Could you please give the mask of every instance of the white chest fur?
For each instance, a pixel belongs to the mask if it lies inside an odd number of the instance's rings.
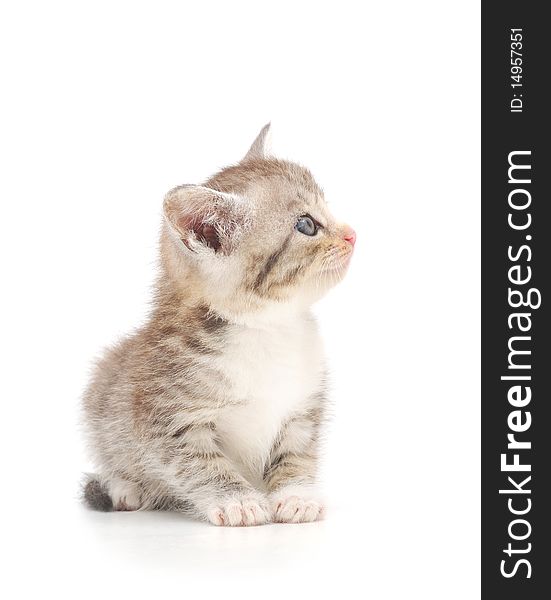
[[[305,407],[309,399],[319,388],[323,370],[323,351],[315,323],[308,317],[297,318],[275,326],[259,328],[245,328],[239,331],[230,339],[218,365],[231,383],[231,396],[234,404],[224,409],[217,424],[222,446],[226,454],[243,467],[247,476],[258,475],[267,457],[279,430],[285,421]]]

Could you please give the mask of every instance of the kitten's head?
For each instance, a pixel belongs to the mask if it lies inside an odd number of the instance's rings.
[[[268,156],[266,140],[269,130],[268,124],[262,130],[242,162],[218,172],[202,186],[184,185],[169,191],[164,202],[165,227],[163,234],[163,257],[167,274],[181,289],[201,298],[214,310],[227,317],[295,307],[304,308],[319,298],[345,275],[353,250],[356,233],[348,226],[337,222],[328,210],[322,191],[308,170],[294,163]]]

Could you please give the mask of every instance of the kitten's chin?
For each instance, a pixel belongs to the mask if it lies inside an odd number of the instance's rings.
[[[322,298],[333,288],[342,281],[346,274],[350,262],[349,259],[340,264],[325,268],[314,274],[300,296],[304,304],[309,305],[313,304]]]
[[[352,256],[351,252],[346,255],[325,265],[317,276],[330,288],[339,283],[345,276],[349,268]]]

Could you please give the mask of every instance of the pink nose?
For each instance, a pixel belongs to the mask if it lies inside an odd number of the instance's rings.
[[[353,247],[356,241],[356,235],[355,231],[351,228],[348,228],[344,235],[344,240],[348,242],[349,242]]]

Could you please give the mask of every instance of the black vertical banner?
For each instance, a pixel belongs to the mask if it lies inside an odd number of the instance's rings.
[[[550,324],[551,228],[548,206],[551,202],[551,133],[549,123],[551,104],[551,32],[546,15],[550,7],[547,2],[505,0],[498,2],[482,1],[482,599],[494,600],[551,598],[551,332]]]

